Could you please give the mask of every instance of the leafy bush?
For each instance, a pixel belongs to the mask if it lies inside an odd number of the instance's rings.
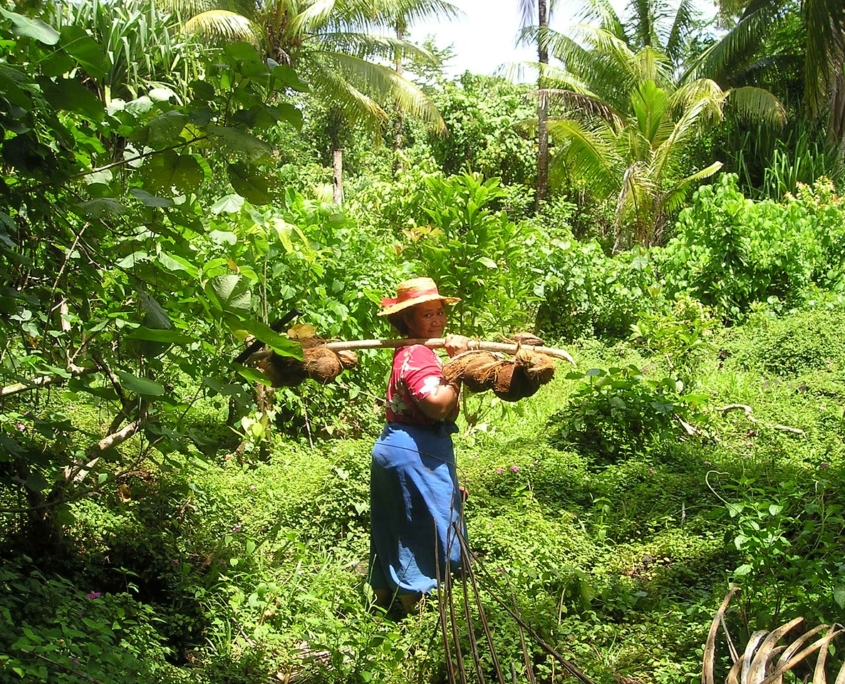
[[[432,176],[426,179],[426,190],[421,206],[430,219],[430,224],[406,232],[410,242],[402,253],[403,258],[416,260],[420,272],[435,278],[443,292],[460,297],[462,301],[455,305],[457,327],[462,334],[478,334],[492,330],[507,331],[525,326],[529,318],[533,275],[528,267],[531,262],[530,254],[539,236],[529,225],[513,223],[504,212],[494,210],[495,203],[505,196],[496,178],[484,181],[480,174],[467,174],[445,178]]]
[[[732,345],[735,361],[747,367],[757,367],[775,375],[793,377],[813,370],[835,370],[845,366],[845,312],[841,309],[820,309],[818,310],[800,311],[781,319],[760,315],[753,318],[735,337]]]
[[[606,256],[598,242],[581,243],[571,239],[555,239],[544,247],[546,261],[542,267],[545,276],[535,293],[543,299],[538,312],[537,327],[543,334],[560,339],[575,339],[585,335],[603,338],[617,338],[626,337],[639,314],[663,306],[662,289],[656,277],[650,253],[638,249],[611,257]]]
[[[580,380],[568,407],[557,415],[555,421],[558,427],[554,440],[563,445],[574,444],[582,453],[595,455],[601,460],[611,460],[643,450],[648,445],[666,438],[674,439],[681,427],[678,418],[688,423],[696,420],[698,409],[705,401],[704,395],[685,393],[684,383],[671,375],[658,379],[650,379],[635,365],[625,367],[595,368],[583,372],[571,371],[566,377]]]
[[[845,254],[845,203],[835,195],[829,182],[820,181],[812,189],[802,185],[797,197],[789,196],[780,204],[769,200],[755,202],[745,198],[738,189],[736,175],[725,174],[713,185],[699,188],[694,195],[693,205],[682,211],[677,224],[677,235],[663,250],[654,252],[670,292],[686,292],[732,321],[743,318],[755,302],[781,302],[787,305],[797,304],[807,297],[813,287],[841,289]]]

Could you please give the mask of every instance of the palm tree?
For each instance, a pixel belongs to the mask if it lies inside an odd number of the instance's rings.
[[[562,61],[564,68],[551,67],[546,71],[551,86],[544,94],[563,108],[562,116],[549,120],[549,132],[561,148],[553,163],[553,171],[565,167],[577,183],[598,198],[614,201],[615,250],[636,243],[647,246],[662,242],[666,223],[696,182],[715,173],[721,166],[720,161],[690,172],[686,152],[705,126],[721,119],[724,107],[733,99],[737,99],[743,112],[775,122],[783,120],[783,108],[771,94],[756,88],[740,94],[720,88],[712,79],[678,79],[678,68],[682,53],[678,48],[682,21],[676,16],[670,24],[671,30],[661,31],[652,13],[641,13],[641,21],[625,25],[607,2],[598,0],[601,26],[581,26],[577,39],[550,31],[545,38],[551,54]]]
[[[720,0],[719,4],[724,18],[735,22],[728,32],[693,64],[692,73],[710,75],[724,84],[744,84],[770,73],[773,83],[781,79],[782,69],[794,68],[796,61],[803,73],[802,86],[805,105],[811,120],[828,113],[828,140],[845,152],[845,6],[842,0],[804,0],[799,4],[792,0]],[[772,51],[765,38],[775,33],[797,15],[801,20],[802,54],[786,50]]]
[[[548,30],[548,23],[556,5],[556,0],[519,0],[522,32],[520,42],[525,43],[528,39],[536,43],[538,56],[538,77],[537,86],[539,94],[537,112],[538,151],[537,176],[537,206],[546,199],[548,189],[548,103],[542,94],[545,90],[544,73],[549,64],[548,49],[546,44],[545,35]],[[534,17],[538,19],[535,27],[534,23]]]
[[[427,52],[402,39],[373,32],[394,25],[400,16],[409,20],[428,15],[444,5],[433,0],[382,0],[378,3],[362,0],[239,0],[237,12],[218,9],[200,9],[193,0],[167,0],[184,14],[191,14],[184,29],[222,40],[249,40],[262,49],[268,58],[294,67],[316,96],[328,104],[330,111],[334,198],[338,204],[342,203],[342,130],[351,124],[358,125],[378,134],[390,119],[382,104],[393,104],[402,111],[420,117],[438,131],[444,128],[443,121],[433,104],[419,89],[388,65],[398,54],[415,54],[425,58]]]

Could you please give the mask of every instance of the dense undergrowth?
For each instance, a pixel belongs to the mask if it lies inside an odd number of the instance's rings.
[[[457,440],[460,475],[472,493],[467,512],[470,542],[480,570],[503,595],[512,594],[524,619],[597,682],[613,682],[618,674],[643,682],[689,682],[699,677],[702,647],[712,614],[731,581],[744,588],[738,608],[728,620],[740,644],[751,632],[802,614],[812,622],[836,620],[845,602],[845,568],[836,556],[843,534],[842,364],[845,359],[845,311],[835,308],[797,312],[778,319],[761,312],[738,328],[713,328],[688,380],[707,400],[685,417],[695,434],[682,430],[677,418],[648,420],[634,429],[618,402],[584,386],[606,376],[560,377],[534,398],[514,406],[471,396],[467,406],[474,419]],[[368,456],[373,434],[357,439],[309,443],[275,439],[265,460],[234,457],[220,449],[196,463],[148,464],[105,487],[106,496],[74,504],[61,558],[35,560],[19,555],[4,562],[0,613],[4,671],[52,681],[78,681],[75,669],[101,681],[247,682],[292,676],[294,681],[434,681],[444,662],[435,609],[429,603],[419,615],[396,623],[370,611],[365,577],[368,542]],[[572,347],[581,370],[638,367],[615,397],[659,392],[660,387],[640,387],[665,372],[665,355],[652,354],[635,340],[615,343],[577,342]],[[523,671],[516,624],[489,595],[482,593],[503,665]],[[560,669],[534,644],[534,667],[539,681],[557,681]],[[87,411],[56,392],[48,400],[67,410]],[[578,427],[586,422],[601,433],[599,447]],[[752,406],[754,423],[741,411],[723,411],[730,403]],[[208,420],[221,419],[220,409],[207,405]],[[86,418],[94,429],[98,415],[91,409]],[[662,414],[638,408],[640,416]]]

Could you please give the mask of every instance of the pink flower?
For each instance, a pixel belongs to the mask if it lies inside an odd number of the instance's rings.
[[[26,428],[24,424],[22,423],[17,423],[16,428],[20,431],[24,431]]]
[[[101,592],[91,592],[86,594],[87,598],[90,600],[94,600],[100,597],[101,596]]]
[[[497,468],[495,472],[497,473],[495,474],[502,474],[503,472],[503,468]]]
[[[821,469],[825,469],[829,468],[829,464],[825,462],[823,463],[821,463],[820,466]]]
[[[518,472],[519,472],[520,468],[517,466],[516,465],[512,465],[511,467],[511,471],[515,473]]]
[[[180,562],[179,559],[173,559],[172,561],[174,565],[179,565]]]

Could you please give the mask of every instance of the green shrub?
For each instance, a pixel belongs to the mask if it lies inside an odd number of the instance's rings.
[[[815,287],[841,289],[845,252],[845,203],[835,195],[829,182],[819,181],[812,189],[802,185],[797,197],[789,196],[781,203],[768,200],[756,202],[744,197],[738,188],[736,175],[725,174],[713,185],[700,188],[695,192],[692,206],[682,211],[677,224],[677,235],[665,248],[654,252],[670,292],[686,292],[730,320],[742,319],[755,302],[780,302],[787,306],[799,303],[808,297]]]
[[[747,367],[759,368],[771,374],[790,377],[817,370],[836,370],[845,366],[845,309],[820,309],[797,312],[783,318],[773,318],[765,316],[758,316],[736,333],[731,347],[737,363]]]
[[[581,243],[571,239],[554,239],[545,247],[546,261],[542,267],[545,274],[535,293],[542,297],[537,319],[537,328],[544,334],[554,339],[572,340],[585,335],[603,338],[619,338],[628,336],[631,326],[642,312],[663,307],[662,289],[655,276],[652,260],[648,252],[636,250],[609,257],[604,254],[598,242]]]

